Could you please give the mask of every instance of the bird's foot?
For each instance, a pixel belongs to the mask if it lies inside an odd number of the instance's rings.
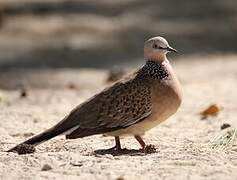
[[[151,154],[156,152],[156,148],[155,145],[149,144],[150,145],[145,145],[144,148],[141,149],[141,153],[142,152],[146,154]]]

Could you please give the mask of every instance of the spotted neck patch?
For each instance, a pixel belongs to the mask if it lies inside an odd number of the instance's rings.
[[[145,65],[144,68],[144,69],[149,77],[153,79],[164,80],[168,78],[169,77],[169,73],[168,72],[164,67],[165,66],[160,64],[160,63],[150,60],[148,60]]]

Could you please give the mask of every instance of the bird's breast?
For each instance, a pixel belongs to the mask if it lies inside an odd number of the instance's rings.
[[[169,74],[167,78],[163,80],[154,82],[152,86],[151,87],[151,94],[153,104],[152,105],[152,111],[153,115],[159,119],[160,116],[164,116],[164,118],[168,118],[168,117],[176,112],[180,105],[182,100],[182,96],[180,84],[177,77],[174,72],[168,61],[166,62],[165,62],[164,66]]]
[[[182,98],[180,85],[178,80],[173,71],[172,68],[167,65],[167,69],[169,73],[169,77],[167,79],[160,81],[152,82],[151,88],[152,108],[152,114],[140,122],[128,127],[124,129],[118,130],[114,132],[108,133],[108,135],[116,136],[127,135],[142,135],[147,131],[156,126],[167,119],[177,111],[181,103]]]

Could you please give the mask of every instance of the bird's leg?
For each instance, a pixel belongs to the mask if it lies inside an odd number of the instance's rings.
[[[120,142],[120,140],[119,136],[115,136],[115,146],[107,150],[116,151],[121,151],[122,150]]]
[[[122,150],[121,147],[120,140],[119,136],[115,136],[115,144],[116,142],[115,146],[115,150],[120,151],[118,150]]]
[[[142,136],[136,135],[134,136],[137,141],[138,141],[142,148],[142,150],[145,150],[146,145],[142,138],[140,137]]]
[[[151,145],[146,145],[142,138],[140,137],[142,136],[136,135],[134,136],[137,141],[138,141],[142,148],[141,151],[145,153],[146,154],[155,153],[156,151],[156,150],[155,146],[150,144]]]

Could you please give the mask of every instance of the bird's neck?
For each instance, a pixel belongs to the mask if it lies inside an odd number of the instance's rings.
[[[155,54],[150,56],[147,56],[143,57],[147,60],[149,60],[157,62],[160,64],[163,64],[161,63],[167,60],[166,54],[162,53],[157,53],[159,54]]]
[[[164,63],[166,62],[166,61],[162,63],[163,62],[160,62],[152,60],[147,60],[146,64],[145,65],[142,69],[143,73],[145,73],[148,78],[160,80],[164,80],[168,78],[169,74],[166,68]]]

